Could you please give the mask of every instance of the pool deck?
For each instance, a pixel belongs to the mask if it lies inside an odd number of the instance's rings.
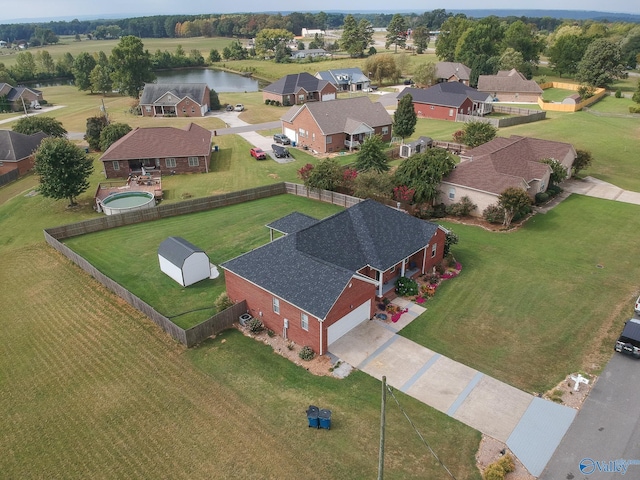
[[[119,182],[104,182],[99,185],[96,191],[95,197],[95,201],[102,201],[108,196],[114,193],[137,192],[145,192],[152,193],[156,199],[161,199],[163,194],[162,189],[162,180],[161,176],[152,176],[148,178],[140,176],[131,176],[128,180]]]

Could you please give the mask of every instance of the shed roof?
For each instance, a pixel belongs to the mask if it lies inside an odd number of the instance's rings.
[[[164,258],[174,265],[182,267],[186,259],[195,253],[205,253],[204,250],[192,244],[183,238],[179,237],[169,237],[160,244],[158,251],[158,255]]]

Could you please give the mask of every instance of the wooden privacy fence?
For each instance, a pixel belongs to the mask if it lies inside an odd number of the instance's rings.
[[[18,179],[19,177],[19,171],[17,168],[7,172],[4,174],[0,175],[0,186],[2,186],[14,181]]]
[[[309,188],[303,185],[287,182],[285,182],[286,192],[287,193],[305,197],[348,208],[358,203],[364,201],[360,198],[327,190],[315,189]]]
[[[547,117],[545,111],[532,110],[520,108],[494,105],[492,110],[498,113],[502,113],[512,115],[511,117],[495,118],[489,117],[483,117],[472,115],[466,115],[458,114],[456,120],[463,122],[473,122],[473,121],[492,124],[494,127],[499,128],[528,123],[543,120]]]

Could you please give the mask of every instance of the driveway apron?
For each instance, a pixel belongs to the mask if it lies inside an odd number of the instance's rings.
[[[378,379],[386,376],[389,385],[454,418],[506,444],[533,476],[539,476],[550,459],[575,417],[576,410],[534,396],[495,379],[398,335],[398,331],[423,312],[424,308],[402,299],[397,299],[393,302],[408,310],[396,324],[389,324],[376,319],[364,322],[330,345],[328,350],[341,360]]]

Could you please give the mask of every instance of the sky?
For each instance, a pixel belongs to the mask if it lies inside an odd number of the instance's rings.
[[[312,6],[308,4],[301,8],[300,2],[292,0],[270,0],[258,6],[257,0],[236,0],[232,2],[223,2],[207,0],[193,0],[178,2],[171,0],[39,0],[17,1],[3,1],[0,11],[0,23],[10,23],[17,19],[49,19],[98,18],[116,15],[123,17],[155,15],[247,12],[272,11],[317,11],[320,4],[324,12],[348,10],[350,5],[342,0],[325,0]],[[440,8],[447,10],[482,9],[528,9],[599,11],[640,14],[640,3],[636,0],[609,0],[605,2],[598,0],[522,0],[488,0],[481,2],[474,0],[437,0],[429,2],[422,0],[405,0],[398,4],[384,0],[368,0],[365,4],[368,11],[389,12],[389,13],[410,11],[420,13]]]

